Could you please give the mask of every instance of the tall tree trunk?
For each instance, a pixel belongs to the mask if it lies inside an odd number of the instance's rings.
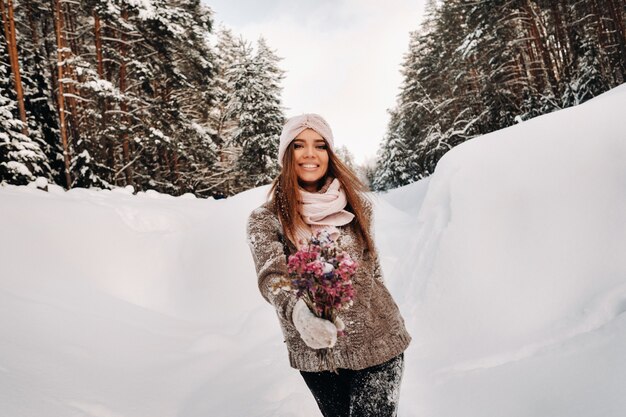
[[[597,40],[597,43],[600,50],[607,51],[608,41],[608,36],[606,28],[604,22],[604,18],[601,13],[596,0],[590,0],[591,6],[592,15],[594,15]],[[604,64],[604,60],[600,59],[598,61],[600,67],[600,71],[605,77],[609,71]]]
[[[69,48],[70,47],[71,51],[74,56],[79,56],[80,54],[79,46],[76,28],[75,18],[76,14],[71,12],[68,5],[65,11],[66,32],[71,35],[67,38]]]
[[[544,75],[546,78],[546,83],[553,93],[556,85],[556,80],[553,66],[550,59],[549,53],[545,45],[542,41],[534,11],[532,10],[533,5],[527,0],[524,4],[526,15],[529,20],[529,25],[531,32],[532,38],[541,58]]]
[[[114,135],[107,135],[107,163],[113,173],[117,172],[117,160],[116,153],[117,137]],[[101,54],[101,62],[103,78],[109,82],[113,81],[113,68],[112,60],[104,60],[103,57],[105,53],[102,42],[100,42]],[[113,38],[116,34],[114,30],[108,25],[104,25],[100,24],[99,31],[104,36],[100,36],[100,39],[104,38],[107,39]],[[104,114],[107,116],[102,119],[109,121],[109,111],[110,109],[106,101],[106,107],[104,107]],[[111,182],[115,182],[114,177]]]
[[[56,25],[55,26],[57,45],[57,55],[58,83],[57,96],[59,111],[60,126],[65,167],[65,176],[67,189],[71,188],[72,182],[70,172],[70,151],[67,133],[67,129],[65,115],[65,109],[64,90],[63,85],[66,51],[63,14],[61,8],[61,0],[54,0]]]
[[[9,55],[10,63],[14,79],[19,115],[22,122],[22,133],[26,136],[28,136],[28,130],[21,77],[20,72],[16,38],[14,17],[12,0],[7,0],[7,4],[5,9],[4,0],[0,0],[0,12],[2,16]]]
[[[120,103],[122,125],[124,125],[124,130],[122,135],[123,155],[123,160],[126,167],[124,170],[126,182],[127,185],[132,185],[133,181],[133,173],[132,164],[130,164],[130,146],[127,129],[129,125],[127,115],[128,108],[127,106],[126,99],[123,97]],[[123,30],[120,33],[121,42],[120,43],[120,53],[121,63],[119,71],[119,88],[122,95],[124,95],[126,91],[126,36]],[[128,14],[127,9],[123,7],[122,16],[123,21],[127,21]]]
[[[571,40],[569,34],[569,30],[565,27],[562,6],[567,6],[563,4],[563,0],[551,1],[551,9],[555,23],[556,35],[559,41],[563,62],[562,70],[563,72],[562,78],[569,80],[571,69],[571,63],[573,60]]]
[[[598,5],[596,0],[590,0],[591,8],[592,13],[595,19],[595,25],[597,34],[598,42],[600,49],[606,49],[608,42],[607,31],[604,22],[603,16]]]
[[[180,165],[179,160],[178,153],[175,148],[172,151],[172,157],[174,170],[175,180],[176,185],[181,189],[180,172]]]
[[[527,70],[530,75],[530,84],[535,86],[540,91],[544,89],[545,85],[545,78],[541,76],[541,72],[539,60],[535,48],[535,46],[532,40],[532,34],[530,30],[529,25],[526,25],[527,30],[526,31],[527,36],[525,36],[526,40],[525,44],[526,46],[526,55],[528,56],[528,60],[525,60],[527,66]]]
[[[96,53],[97,63],[97,69],[99,79],[104,79],[104,71],[102,50],[101,27],[101,21],[98,15],[94,9],[93,15],[94,19],[94,33]]]
[[[76,88],[78,81],[78,76],[73,66],[69,65],[65,65],[65,69],[64,73],[65,77],[72,80],[66,85],[68,96],[66,102],[69,115],[66,121],[74,143],[79,141],[81,132],[80,125],[81,116],[80,111],[80,105],[76,97],[80,96]],[[65,47],[70,49],[66,51],[65,57],[68,58],[72,56],[76,56],[78,53],[75,37],[75,31],[72,25],[72,16],[74,15],[67,10],[69,6],[65,6],[66,11],[62,11],[64,24],[65,43]],[[70,38],[68,43],[67,38]],[[63,9],[61,4],[61,11]]]
[[[547,62],[548,76],[553,87],[555,89],[560,78],[562,62],[558,39],[552,32],[555,28],[555,26],[548,27],[548,25],[545,19],[545,14],[541,7],[536,4],[529,4],[529,9],[533,17],[533,23],[536,28],[538,34],[538,38],[541,42],[541,46],[546,54],[542,56],[545,66]]]
[[[626,78],[626,32],[624,27],[623,12],[624,7],[623,0],[609,0],[609,12],[615,27],[615,36],[620,52],[621,57],[622,77]],[[620,10],[620,2],[621,6],[622,10]]]
[[[39,52],[40,47],[40,43],[39,36],[36,25],[32,8],[31,0],[26,0],[25,2],[27,14],[33,42],[33,44]]]
[[[168,181],[179,186],[180,188],[180,165],[175,143],[173,143],[170,148],[166,155],[166,160],[168,164]],[[161,96],[160,98],[162,103],[167,103],[174,98],[172,98],[172,94],[171,87],[165,83],[160,89]]]
[[[52,50],[54,44],[50,36],[55,29],[54,26],[50,31],[50,21],[44,18],[39,21],[42,35],[42,43],[44,50],[44,55],[47,59],[48,68],[50,73],[50,79],[51,85],[50,98],[53,102],[57,100],[55,93],[58,87],[57,86],[58,80],[54,75],[58,70],[56,60],[50,58],[56,53]],[[52,20],[53,26],[57,20],[53,13]]]
[[[114,146],[114,142],[104,134],[108,123],[107,114],[109,108],[106,96],[99,99],[99,106],[101,110],[101,117],[100,130],[102,135],[101,139],[102,143],[102,149],[105,149],[108,167],[110,168],[112,172],[115,172]],[[98,78],[104,81],[104,70],[102,44],[102,38],[101,21],[95,9],[93,13],[94,23],[94,34],[96,54]]]
[[[559,75],[562,76],[568,65],[569,57],[569,43],[566,41],[565,32],[563,25],[559,1],[550,1],[550,10],[554,26],[555,38],[557,47],[556,49],[559,67]]]

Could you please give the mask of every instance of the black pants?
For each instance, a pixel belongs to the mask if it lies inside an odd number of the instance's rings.
[[[396,417],[400,386],[404,365],[404,356],[402,352],[401,354],[382,364],[360,370],[339,369],[337,374],[328,371],[320,372],[308,372],[300,371],[307,385],[311,391],[324,417]]]

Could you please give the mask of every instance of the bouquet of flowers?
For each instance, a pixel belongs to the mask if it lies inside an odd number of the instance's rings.
[[[288,268],[289,276],[285,277],[273,287],[274,291],[286,290],[295,293],[296,297],[303,300],[316,316],[330,321],[337,324],[338,313],[349,308],[353,304],[354,290],[351,279],[356,272],[358,265],[356,261],[352,260],[348,253],[339,249],[337,244],[326,231],[320,231],[314,236],[298,251],[288,258]],[[332,370],[336,371],[331,350],[332,348],[319,350],[322,361],[326,362]],[[344,335],[344,325],[339,325],[338,330],[338,336]]]

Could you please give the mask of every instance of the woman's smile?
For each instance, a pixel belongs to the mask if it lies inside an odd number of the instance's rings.
[[[308,163],[306,164],[300,164],[301,167],[306,171],[314,171],[318,169],[320,165],[316,164],[312,164]]]

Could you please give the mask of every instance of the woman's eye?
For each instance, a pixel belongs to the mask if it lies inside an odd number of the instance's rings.
[[[294,143],[293,146],[294,149],[299,149],[304,147],[303,145],[298,143]],[[322,149],[325,150],[327,149],[327,145],[325,144],[321,144],[323,145],[316,145],[317,150],[318,149]]]

